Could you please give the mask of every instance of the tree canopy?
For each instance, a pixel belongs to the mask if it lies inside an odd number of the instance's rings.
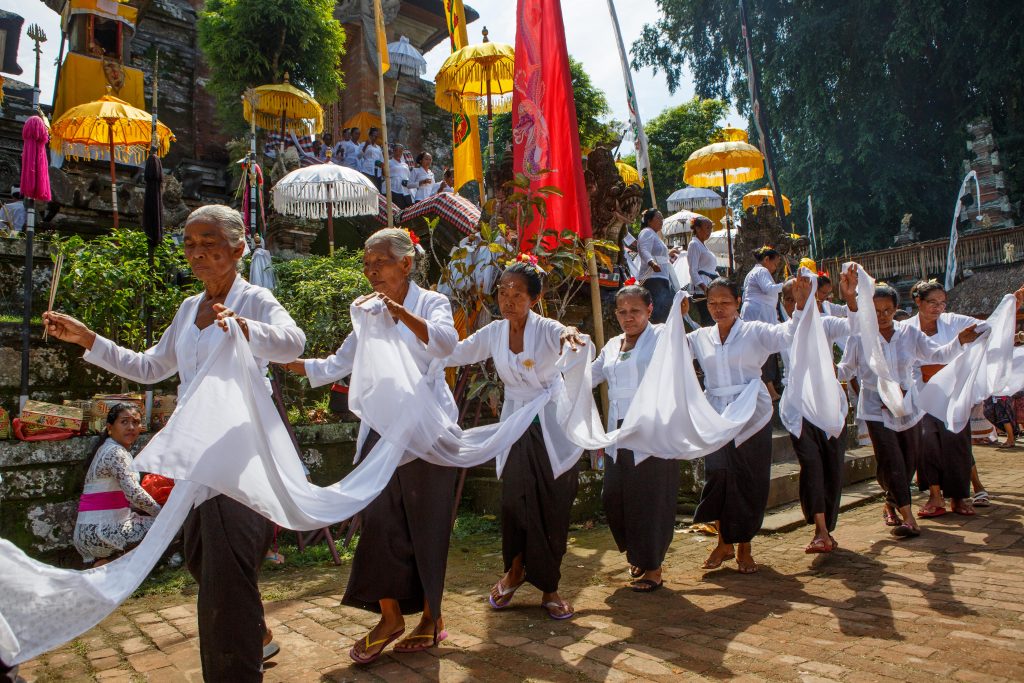
[[[294,85],[310,90],[321,103],[333,102],[343,84],[340,62],[345,47],[345,31],[333,15],[334,0],[208,0],[199,15],[198,37],[204,58],[210,69],[208,88],[217,99],[218,110],[228,128],[241,127],[241,95],[248,88],[269,83],[281,82],[286,71]]]
[[[797,205],[813,195],[816,225],[823,233],[827,250],[878,248],[890,243],[904,213],[914,213],[913,225],[926,237],[942,236],[948,227],[966,156],[966,124],[980,116],[991,116],[1011,191],[1019,193],[1024,177],[1024,16],[1020,1],[963,2],[959,0],[914,3],[868,0],[853,2],[818,2],[814,0],[746,0],[751,43],[760,72],[761,95],[783,190]],[[738,3],[715,0],[658,0],[663,18],[646,26],[632,48],[635,64],[665,71],[671,92],[679,88],[685,67],[693,74],[697,96],[731,99],[742,113],[750,113]]]
[[[703,100],[696,98],[665,110],[644,124],[649,146],[649,153],[658,204],[663,211],[667,210],[666,199],[674,191],[684,186],[683,169],[685,161],[692,152],[710,143],[721,130],[720,124],[728,110],[728,106],[723,100],[709,99]],[[635,157],[628,162],[635,166]]]

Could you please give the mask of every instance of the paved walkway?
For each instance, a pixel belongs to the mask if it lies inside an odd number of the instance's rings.
[[[983,479],[998,502],[972,519],[951,515],[924,521],[925,533],[918,539],[898,543],[888,537],[876,502],[843,513],[836,536],[843,547],[833,556],[807,556],[801,550],[810,537],[805,529],[756,539],[755,554],[763,569],[756,576],[740,576],[732,566],[710,573],[699,569],[712,540],[678,533],[666,565],[666,590],[639,596],[624,588],[623,558],[612,548],[608,530],[600,527],[576,532],[564,564],[564,595],[576,604],[577,618],[557,623],[543,616],[535,589],[520,590],[512,609],[492,612],[484,599],[502,564],[497,538],[453,543],[444,607],[451,638],[435,651],[413,655],[388,655],[366,669],[353,666],[346,653],[351,642],[375,622],[374,616],[338,605],[348,568],[318,568],[297,587],[284,571],[269,577],[264,588],[269,621],[283,649],[267,672],[267,681],[512,681],[743,680],[862,681],[913,680],[996,681],[1024,679],[1024,530],[1024,449],[1008,454],[984,447],[975,450]],[[30,663],[23,672],[28,680],[200,681],[194,596],[132,600],[79,641]]]

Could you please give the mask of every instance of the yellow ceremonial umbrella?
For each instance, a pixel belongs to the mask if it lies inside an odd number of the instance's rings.
[[[364,111],[354,115],[345,121],[342,125],[342,129],[351,128],[355,128],[360,130],[364,134],[368,133],[370,128],[381,129],[381,120],[379,115],[371,112]]]
[[[282,137],[288,132],[294,133],[299,136],[322,133],[324,116],[322,106],[309,94],[289,83],[289,74],[285,73],[283,83],[263,85],[252,89],[243,98],[243,115],[246,121],[265,130],[280,130]]]
[[[435,78],[435,103],[446,111],[474,116],[486,115],[488,120],[488,155],[490,165],[494,160],[493,114],[511,112],[514,74],[514,47],[507,44],[489,42],[487,29],[483,28],[483,43],[464,47],[452,53],[445,61]]]
[[[740,129],[726,127],[722,132],[722,140],[708,145],[697,150],[690,155],[684,165],[684,181],[694,187],[723,187],[728,199],[728,184],[746,182],[761,178],[764,174],[764,158],[758,149],[748,143],[746,133]],[[727,232],[729,238],[729,270],[731,275],[733,267],[731,232]]]
[[[775,206],[774,194],[772,190],[768,188],[761,189],[753,191],[743,196],[742,201],[742,206],[744,210],[756,207],[766,202]],[[790,200],[783,195],[782,199],[784,211],[787,215],[791,213],[791,207]]]
[[[615,164],[621,178],[626,184],[636,184],[642,187],[644,184],[643,179],[636,168],[619,160]]]
[[[115,158],[123,163],[141,165],[149,152],[152,140],[153,115],[109,94],[95,101],[79,105],[65,111],[51,126],[51,147],[68,155],[78,155],[84,147],[88,151],[105,148],[109,151],[112,188],[113,227],[118,228],[117,187],[115,169]],[[165,156],[175,136],[165,124],[156,121],[157,143],[155,147],[158,156]]]

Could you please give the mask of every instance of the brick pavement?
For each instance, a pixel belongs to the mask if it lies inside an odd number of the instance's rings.
[[[499,613],[489,609],[484,598],[501,565],[498,539],[453,542],[444,607],[451,638],[434,652],[386,656],[368,668],[355,667],[345,654],[352,640],[374,624],[375,616],[339,606],[348,568],[318,567],[314,578],[295,588],[284,571],[266,580],[265,595],[299,593],[267,603],[268,619],[283,650],[267,671],[266,681],[496,681],[758,680],[845,681],[929,680],[994,681],[1024,680],[1024,576],[1022,516],[1024,505],[1024,450],[1007,454],[983,447],[975,450],[983,478],[998,504],[969,519],[952,515],[922,522],[926,530],[919,539],[896,543],[885,533],[877,501],[843,513],[836,536],[843,547],[832,556],[806,556],[801,549],[810,537],[805,529],[755,539],[755,555],[763,567],[756,576],[740,576],[732,566],[708,573],[698,569],[712,540],[678,533],[666,564],[666,588],[652,595],[637,595],[625,588],[624,565],[605,528],[577,531],[564,564],[563,594],[576,604],[577,618],[559,623],[542,616],[537,591],[527,587],[517,594],[514,606]],[[28,680],[200,681],[194,597],[132,600],[77,642],[27,664],[24,673]]]

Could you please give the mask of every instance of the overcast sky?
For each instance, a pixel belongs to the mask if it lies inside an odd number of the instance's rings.
[[[605,0],[563,0],[562,4],[569,53],[582,63],[596,86],[605,92],[615,119],[624,122],[628,117],[618,53]],[[49,40],[43,44],[41,75],[42,102],[52,102],[56,60],[60,42],[59,17],[38,0],[0,0],[0,7],[20,14],[26,18],[25,29],[31,23],[38,23],[44,30]],[[692,82],[687,78],[675,95],[669,94],[663,72],[655,76],[651,69],[645,69],[633,74],[640,113],[645,122],[667,108],[693,98]],[[490,41],[515,43],[515,2],[511,0],[467,0],[467,4],[477,10],[481,18],[468,26],[470,42],[480,42],[482,27],[488,27]],[[658,16],[655,0],[616,0],[620,24],[627,52],[645,24],[655,21]],[[19,80],[31,82],[34,72],[33,42],[23,35],[19,47],[19,63],[24,70]],[[435,73],[448,54],[448,42],[443,42],[426,55],[428,63],[427,78]],[[730,123],[746,128],[746,122],[733,112],[728,119]]]

